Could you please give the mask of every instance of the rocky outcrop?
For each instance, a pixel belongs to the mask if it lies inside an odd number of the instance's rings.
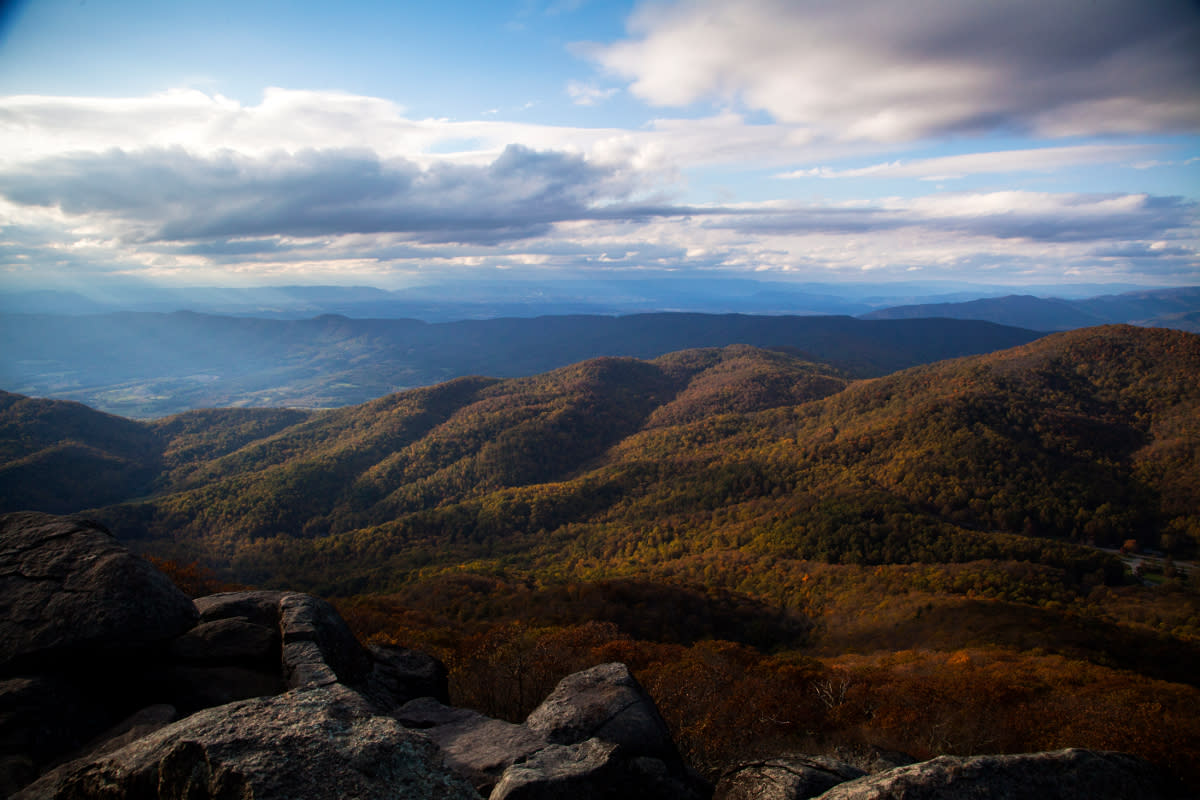
[[[686,767],[655,704],[622,663],[603,664],[566,677],[523,723],[506,722],[448,705],[445,666],[428,655],[395,646],[363,648],[330,604],[295,592],[255,591],[225,593],[190,601],[149,565],[127,553],[100,527],[78,519],[14,513],[0,518],[0,785],[0,797],[70,799],[268,800],[272,798],[491,798],[495,800],[705,800],[713,788]],[[1172,798],[1177,795],[1160,770],[1122,754],[1066,750],[1021,756],[945,757],[867,775],[845,763],[820,756],[787,756],[740,765],[724,774],[716,794],[722,800],[957,798]]]
[[[483,796],[487,796],[508,767],[526,760],[549,744],[544,737],[525,726],[491,718],[474,711],[450,707],[432,698],[421,698],[407,703],[396,712],[396,718],[407,727],[420,730],[430,737],[445,753],[448,764],[467,778]]]
[[[0,643],[0,675],[45,668],[57,668],[67,659],[120,656],[163,645],[195,624],[198,614],[192,602],[163,575],[143,560],[128,553],[104,527],[90,521],[30,512],[0,515]]]
[[[547,698],[526,719],[525,725],[553,743],[571,745],[595,738],[621,746],[627,753],[675,762],[680,759],[668,728],[650,697],[637,682],[624,664],[608,663],[565,677]]]
[[[30,781],[45,764],[64,753],[81,747],[134,711],[155,702],[145,697],[145,679],[132,665],[149,665],[154,676],[173,639],[196,624],[198,613],[191,601],[149,563],[128,553],[103,526],[81,519],[34,513],[16,513],[0,516],[0,796]]]
[[[655,706],[623,664],[607,664],[567,677],[523,725],[448,706],[446,666],[426,654],[395,646],[362,647],[330,604],[295,592],[241,590],[190,601],[149,565],[124,551],[105,530],[81,520],[18,513],[0,519],[0,578],[6,581],[4,629],[14,643],[0,672],[0,789],[22,798],[175,798],[202,799],[364,797],[630,797],[701,800],[709,788],[686,769]]]
[[[825,756],[792,755],[741,764],[725,771],[715,787],[714,800],[806,800],[817,797],[837,785],[867,775],[864,771],[853,766]]]
[[[841,784],[819,796],[824,800],[969,800],[982,797],[998,800],[1042,800],[1049,797],[1058,800],[1175,800],[1185,795],[1161,771],[1146,761],[1125,754],[1066,748],[1060,751],[1026,754],[965,757],[943,756],[921,763],[895,768]]]
[[[392,710],[412,700],[419,698],[431,698],[445,705],[449,704],[448,670],[442,662],[426,653],[394,645],[371,645],[368,651],[373,663],[373,669],[368,681],[368,692],[374,702],[386,710]]]
[[[567,676],[527,718],[523,727],[548,743],[526,759],[506,768],[490,795],[493,800],[587,800],[591,798],[642,798],[668,800],[699,800],[711,795],[711,786],[685,766],[665,724],[653,701],[623,664],[610,662]]]
[[[292,800],[302,798],[337,800],[341,798],[386,799],[475,800],[479,796],[466,782],[442,766],[441,754],[428,738],[404,728],[396,720],[379,714],[356,692],[337,684],[290,691],[278,696],[245,700],[201,711],[97,759],[75,761],[50,772],[15,796],[16,800],[99,797],[156,798],[163,800]]]

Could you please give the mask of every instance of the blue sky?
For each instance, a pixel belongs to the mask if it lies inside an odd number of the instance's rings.
[[[809,281],[961,281],[1019,286],[1116,282],[1164,285],[1200,284],[1200,7],[1189,0],[988,0],[845,0],[457,2],[137,2],[117,0],[31,0],[8,7],[0,47],[0,287],[74,287],[116,279],[178,284],[348,283],[389,287],[477,276],[738,275]]]

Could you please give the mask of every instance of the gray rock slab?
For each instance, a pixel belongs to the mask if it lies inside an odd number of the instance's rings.
[[[837,785],[867,775],[863,770],[828,757],[792,755],[745,763],[725,771],[717,783],[713,800],[806,800],[817,797]]]
[[[280,639],[277,627],[257,624],[244,617],[232,617],[202,622],[174,640],[171,646],[171,656],[178,661],[205,664],[279,664],[280,654]]]
[[[339,800],[346,797],[367,800],[477,800],[478,795],[468,783],[444,765],[435,745],[424,735],[404,729],[395,719],[377,715],[362,697],[343,686],[291,691],[275,697],[247,700],[199,712],[97,759],[74,761],[48,773],[13,797],[21,799],[103,797],[115,800],[154,797],[164,800],[286,800]]]
[[[0,515],[0,643],[0,674],[61,663],[62,659],[95,654],[107,655],[166,643],[193,626],[198,616],[195,606],[169,579],[145,561],[129,553],[104,527],[86,520],[29,512]]]
[[[942,756],[928,761],[892,769],[837,785],[821,796],[822,800],[974,800],[981,798],[996,800],[1173,800],[1183,796],[1168,776],[1148,762],[1126,754],[1075,749],[1013,755],[993,755],[969,757]]]
[[[526,759],[549,744],[543,737],[523,726],[487,717],[472,710],[449,707],[431,698],[422,698],[407,703],[394,714],[405,727],[419,729],[438,745],[445,754],[447,763],[469,779],[479,792],[486,796],[508,766]]]
[[[560,682],[549,696],[526,718],[525,725],[551,742],[559,744],[576,744],[594,738],[621,745],[629,756],[639,755],[657,758],[675,764],[680,760],[668,728],[650,697],[635,679],[624,664],[608,663],[569,675]]]

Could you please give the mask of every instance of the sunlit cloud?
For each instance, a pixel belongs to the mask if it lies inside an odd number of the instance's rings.
[[[855,168],[839,169],[827,167],[814,167],[778,174],[779,178],[858,178],[897,177],[936,181],[947,180],[988,173],[1048,172],[1077,166],[1093,164],[1124,163],[1134,168],[1139,164],[1133,159],[1144,159],[1156,150],[1155,146],[1136,144],[1115,145],[1084,145],[1013,150],[946,156],[905,161],[900,160]]]
[[[628,80],[631,93],[658,106],[686,106],[701,100],[765,111],[778,121],[808,127],[828,138],[896,142],[934,136],[1004,130],[1060,136],[1200,129],[1200,91],[1195,54],[1200,51],[1200,15],[1193,3],[1158,0],[1147,4],[1108,0],[1077,4],[1021,0],[977,4],[940,0],[824,2],[820,0],[699,1],[643,4],[629,21],[627,39],[588,50],[614,76]]]

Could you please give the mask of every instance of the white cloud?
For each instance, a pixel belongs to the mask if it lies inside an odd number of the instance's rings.
[[[833,178],[884,177],[891,178],[901,177],[928,180],[946,180],[984,173],[1011,173],[1052,171],[1080,165],[1122,162],[1144,158],[1158,148],[1148,145],[1129,144],[1125,145],[1085,145],[1039,148],[966,154],[905,161],[901,160],[848,169],[817,167],[792,171],[776,176],[782,178],[803,178],[810,177]],[[1137,167],[1139,163],[1130,163],[1130,167]]]
[[[567,93],[575,104],[587,106],[596,105],[610,98],[620,90],[614,87],[601,88],[591,84],[587,84],[577,81],[569,81],[567,85]]]
[[[902,141],[943,134],[997,130],[1032,130],[1056,136],[1104,133],[1200,129],[1200,10],[1185,0],[1148,0],[1142,4],[1116,0],[993,0],[985,3],[954,0],[848,0],[844,3],[821,0],[698,0],[642,4],[630,20],[628,39],[590,50],[602,67],[630,81],[630,91],[647,101],[661,106],[685,106],[697,101],[713,101],[766,111],[779,121],[812,128],[828,138]]]
[[[637,129],[560,127],[489,120],[413,120],[392,101],[334,93],[270,90],[256,106],[188,90],[141,98],[0,97],[0,275],[52,272],[60,276],[134,271],[181,280],[242,282],[302,273],[314,280],[377,282],[390,274],[474,268],[763,271],[832,278],[871,269],[877,275],[979,278],[978,269],[1051,279],[1067,270],[1200,278],[1196,206],[1182,200],[1137,194],[962,193],[850,203],[781,201],[720,207],[679,204],[677,198],[698,167],[719,166],[738,176],[751,169],[827,161],[877,152],[877,147],[830,145],[811,129],[791,124],[752,124],[732,110],[697,119],[659,119]],[[1152,150],[1135,145],[1083,144],[878,164],[872,174],[941,175],[1146,159]]]

